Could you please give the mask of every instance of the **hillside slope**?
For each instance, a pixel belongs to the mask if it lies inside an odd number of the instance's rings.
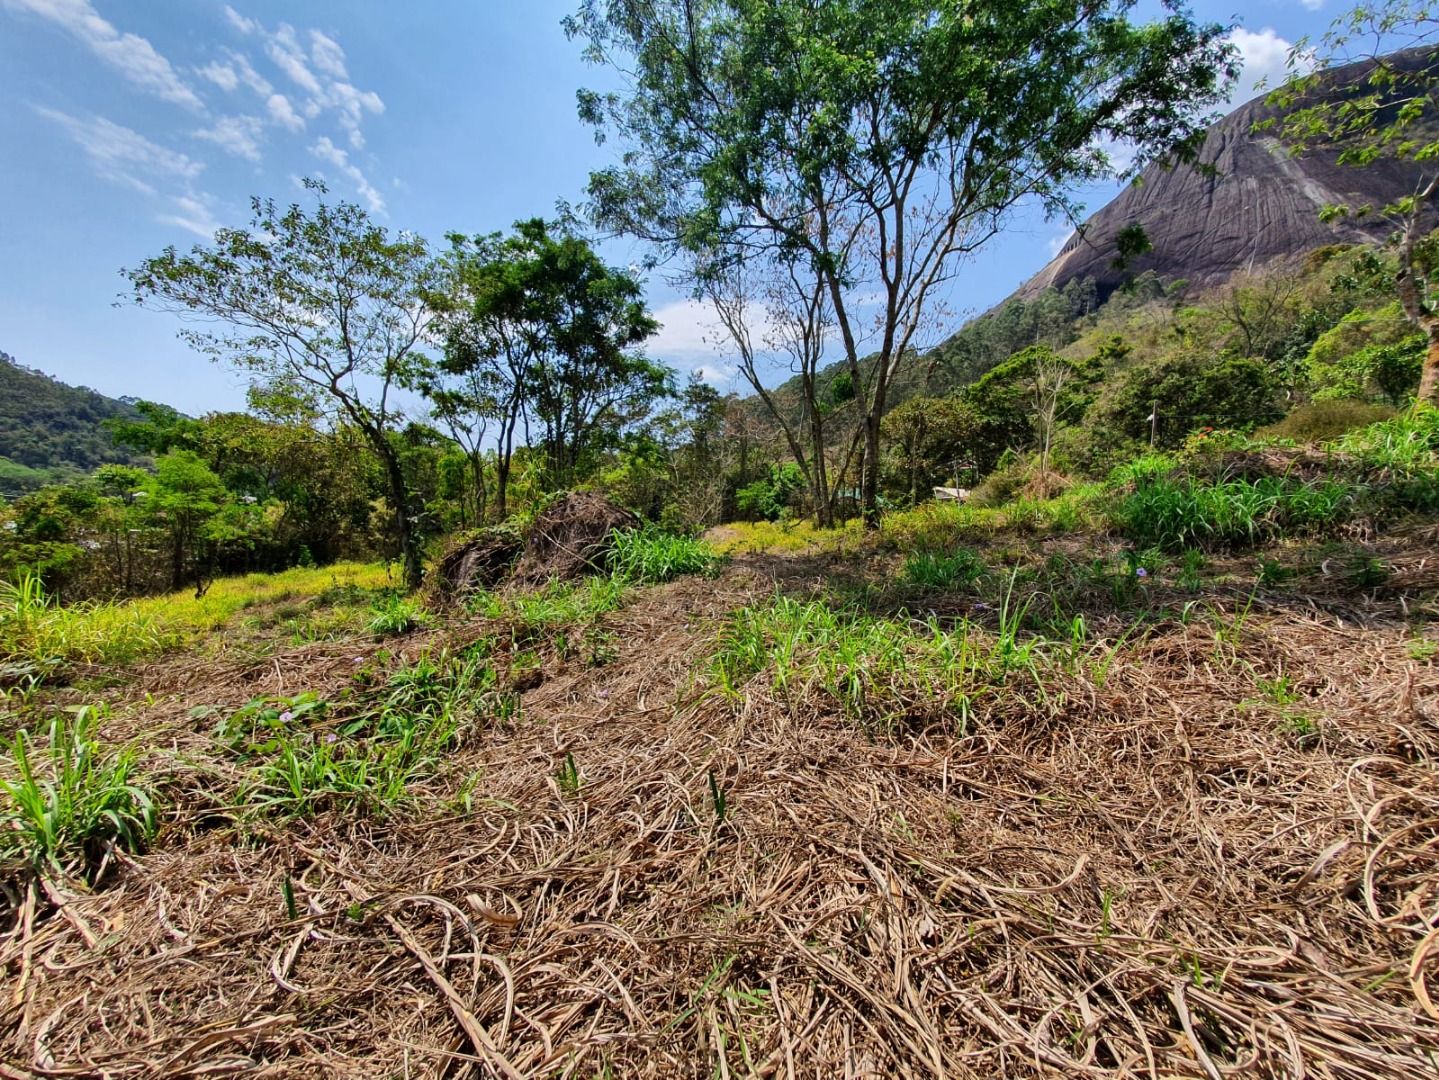
[[[0,351],[0,492],[30,488],[69,470],[87,471],[107,462],[131,462],[137,459],[128,451],[115,445],[101,423],[108,418],[139,416],[132,404],[108,397],[86,387],[73,387],[21,364],[14,358]]]
[[[1362,169],[1338,164],[1339,146],[1318,147],[1294,156],[1271,131],[1254,132],[1254,125],[1280,115],[1262,96],[1237,109],[1209,129],[1199,160],[1214,167],[1214,173],[1188,167],[1147,167],[1135,183],[1089,219],[1050,262],[1019,289],[1015,296],[1033,298],[1048,288],[1092,278],[1100,301],[1138,272],[1149,271],[1201,287],[1216,284],[1235,272],[1330,243],[1373,241],[1392,228],[1378,218],[1322,223],[1318,215],[1325,204],[1383,205],[1414,191],[1421,167],[1384,159]],[[1135,224],[1142,226],[1154,247],[1122,269],[1115,265],[1119,232]],[[1334,70],[1321,94],[1328,99],[1354,94],[1372,65],[1360,63]],[[1410,70],[1432,62],[1429,50],[1415,49],[1391,55],[1390,62]]]

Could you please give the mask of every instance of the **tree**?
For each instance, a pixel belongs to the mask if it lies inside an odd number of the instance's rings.
[[[1160,153],[1193,158],[1205,105],[1218,102],[1236,70],[1223,25],[1198,25],[1177,7],[1156,24],[1136,25],[1127,19],[1132,0],[1039,0],[1035,3],[884,0],[585,0],[566,30],[588,40],[587,57],[623,70],[626,88],[606,94],[581,91],[580,116],[626,143],[623,161],[590,177],[591,212],[603,226],[654,241],[662,257],[683,250],[706,255],[704,265],[722,272],[735,263],[796,260],[824,283],[842,354],[854,384],[864,427],[863,511],[876,524],[880,426],[893,377],[933,329],[938,295],[961,261],[998,232],[1007,214],[1022,202],[1038,203],[1051,213],[1078,214],[1068,193],[1075,183],[1115,174],[1105,143],[1132,143],[1135,170]]]
[[[583,238],[539,219],[518,222],[512,235],[450,236],[446,289],[431,301],[442,314],[444,357],[427,389],[438,411],[496,423],[496,502],[499,515],[505,515],[511,467],[520,427],[538,428],[552,487],[572,482],[583,457],[607,428],[613,433],[647,413],[655,400],[670,389],[668,372],[646,358],[637,348],[659,328],[644,306],[641,284],[629,273],[606,265]]]
[[[1293,77],[1270,97],[1270,103],[1287,111],[1277,125],[1285,138],[1301,153],[1316,145],[1339,146],[1338,163],[1364,168],[1385,159],[1416,163],[1420,169],[1413,193],[1382,207],[1329,205],[1321,213],[1326,219],[1379,213],[1394,224],[1398,238],[1395,289],[1406,318],[1427,337],[1427,349],[1416,400],[1439,406],[1439,297],[1432,279],[1434,255],[1426,241],[1435,221],[1435,203],[1439,196],[1439,138],[1435,135],[1439,113],[1439,66],[1432,50],[1439,38],[1439,14],[1421,0],[1381,0],[1373,4],[1361,4],[1335,21],[1323,38],[1316,71]],[[1293,71],[1313,57],[1308,42],[1300,41],[1289,53]],[[1368,66],[1357,81],[1350,71],[1341,83],[1335,76],[1338,69],[1357,62]],[[1411,48],[1392,53],[1401,44]]]
[[[318,198],[309,212],[296,204],[282,210],[273,200],[253,199],[250,229],[219,229],[212,245],[197,245],[185,256],[172,247],[126,272],[136,303],[219,321],[223,329],[184,329],[180,336],[199,351],[249,373],[264,393],[297,399],[359,429],[385,473],[407,585],[417,588],[422,574],[422,556],[413,503],[396,450],[389,437],[402,415],[393,398],[396,389],[418,378],[426,362],[420,350],[429,320],[423,298],[434,290],[435,270],[423,239],[405,232],[392,237],[356,204],[325,202],[323,184],[305,181]]]
[[[828,337],[833,329],[830,302],[823,277],[805,273],[802,265],[789,261],[770,268],[771,275],[763,280],[738,265],[723,275],[701,272],[704,287],[737,353],[737,368],[780,429],[796,465],[809,488],[816,523],[822,528],[833,527],[836,498],[863,432],[857,428],[832,485],[827,460],[826,422],[833,404],[820,401],[819,378],[824,362]],[[787,407],[767,386],[759,361],[766,356],[787,366],[797,377],[789,383],[799,391],[799,410]],[[766,328],[757,344],[750,322],[757,307]],[[838,395],[848,401],[853,399],[853,378],[844,371],[846,381]]]
[[[962,464],[967,464],[977,422],[972,411],[959,397],[915,397],[907,400],[889,412],[884,418],[883,433],[896,447],[911,503],[918,502],[921,488],[930,486],[937,481],[954,479]]]

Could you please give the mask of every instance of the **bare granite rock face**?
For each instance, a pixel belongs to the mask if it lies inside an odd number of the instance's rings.
[[[1318,217],[1324,204],[1383,205],[1415,190],[1421,167],[1388,159],[1364,168],[1338,165],[1336,147],[1320,147],[1296,157],[1271,131],[1253,132],[1254,123],[1278,115],[1262,96],[1236,109],[1210,129],[1199,160],[1216,167],[1214,176],[1185,165],[1169,169],[1150,165],[1134,184],[1090,218],[1049,263],[1014,294],[1022,299],[1085,277],[1093,278],[1101,300],[1134,275],[1150,269],[1167,279],[1183,279],[1198,287],[1218,283],[1237,271],[1328,244],[1375,241],[1393,229],[1376,216],[1324,224]],[[1143,227],[1153,248],[1121,269],[1115,265],[1119,232],[1134,223]],[[1352,93],[1370,68],[1363,62],[1334,70],[1325,87],[1325,97]],[[1430,49],[1413,49],[1391,55],[1389,61],[1414,69],[1435,62]]]

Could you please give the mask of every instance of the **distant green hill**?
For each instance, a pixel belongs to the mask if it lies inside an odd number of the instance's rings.
[[[135,417],[139,415],[131,403],[105,396],[88,388],[70,386],[40,372],[24,366],[7,354],[0,352],[0,495],[11,495],[80,474],[106,463],[133,463],[141,459],[129,450],[116,446],[102,422],[113,417]]]

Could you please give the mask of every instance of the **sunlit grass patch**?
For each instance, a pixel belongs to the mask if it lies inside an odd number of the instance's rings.
[[[775,694],[793,705],[819,694],[853,720],[886,728],[906,719],[948,719],[964,728],[980,702],[995,699],[1016,676],[1043,694],[1044,641],[1020,634],[1026,607],[1007,594],[998,611],[998,631],[963,620],[948,628],[933,619],[922,622],[874,617],[855,610],[833,608],[821,601],[803,601],[781,595],[766,604],[750,606],[736,612],[722,632],[708,672],[711,684],[728,696],[739,697],[753,680],[765,676]]]
[[[626,587],[624,582],[610,577],[590,577],[577,582],[553,582],[534,592],[509,594],[477,594],[470,602],[472,611],[490,618],[508,620],[529,631],[538,632],[586,622],[617,608],[623,600]]]
[[[179,646],[198,634],[214,631],[233,623],[240,614],[259,605],[320,596],[332,590],[375,590],[393,584],[384,565],[348,562],[321,568],[297,568],[274,574],[252,574],[216,580],[200,598],[188,590],[155,597],[117,602],[85,602],[63,606],[52,603],[32,576],[15,583],[0,582],[0,659],[25,663],[42,669],[59,664],[79,662],[115,664],[134,661]]]
[[[795,554],[804,552],[819,553],[841,550],[863,538],[863,526],[857,519],[831,530],[818,529],[810,519],[777,522],[765,521],[728,523],[713,530],[704,538],[719,555],[772,553]]]

